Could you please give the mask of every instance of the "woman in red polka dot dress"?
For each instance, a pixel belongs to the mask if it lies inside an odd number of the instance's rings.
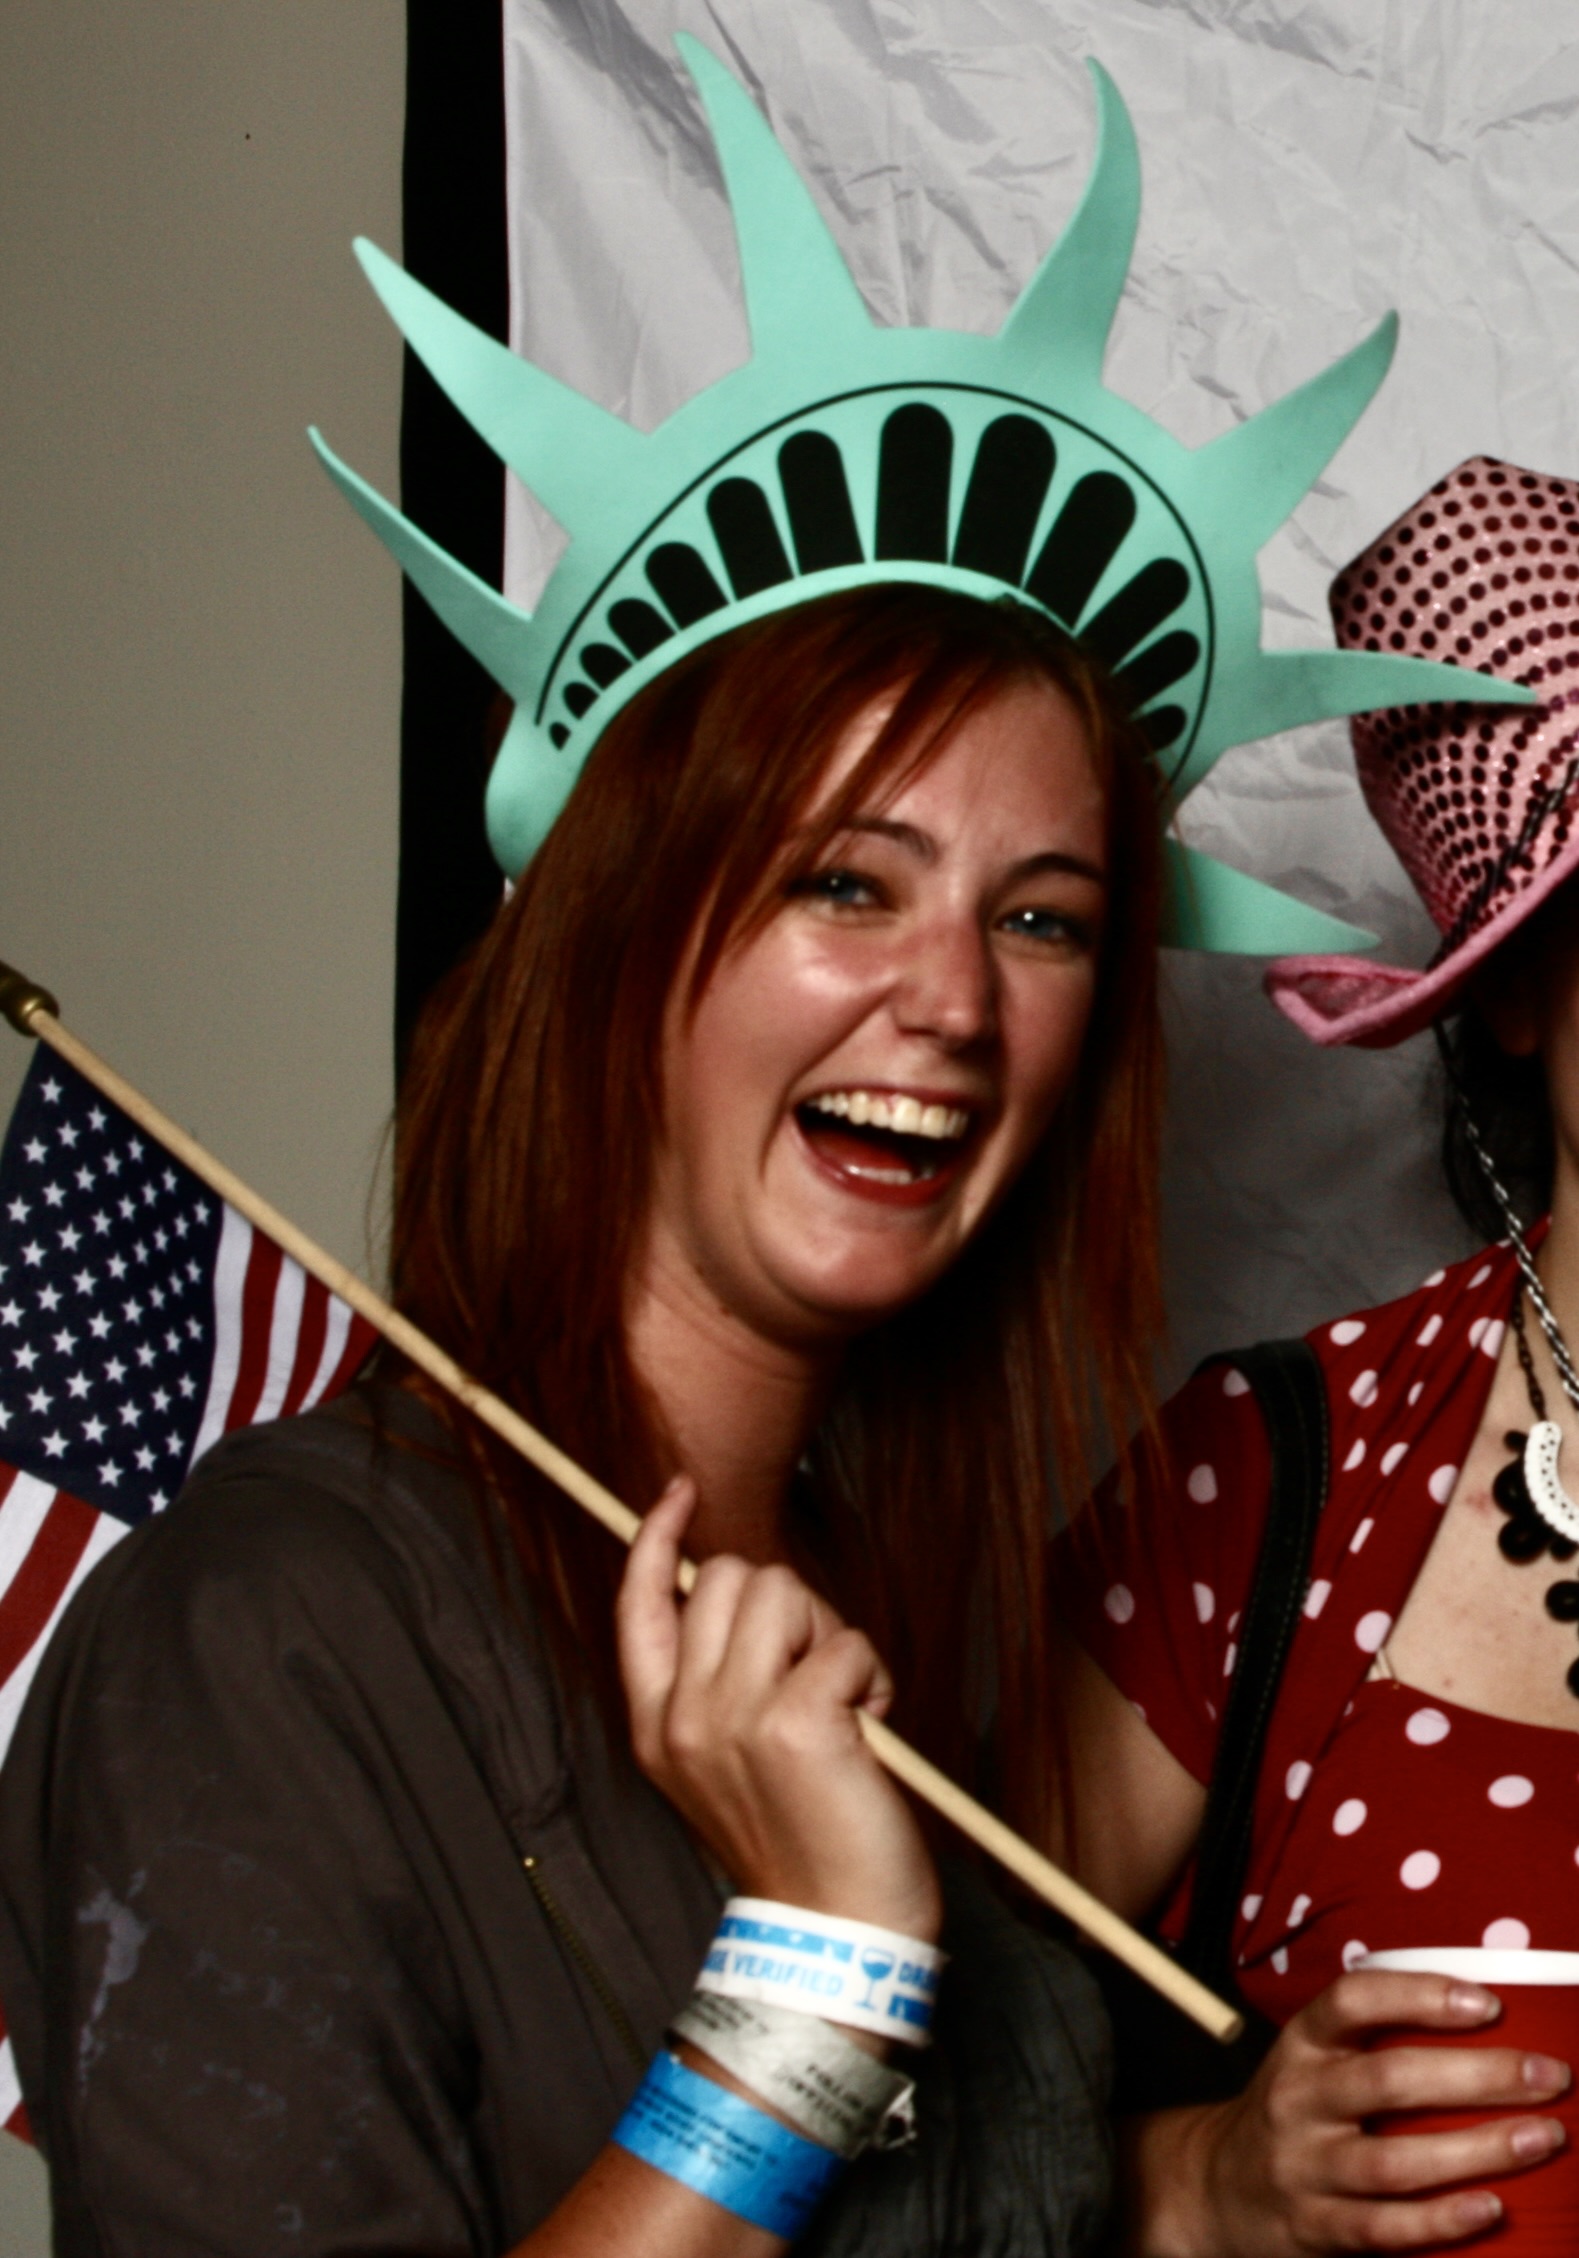
[[[1579,1950],[1579,1567],[1562,1479],[1526,1481],[1521,1442],[1539,1420],[1553,1421],[1579,1494],[1579,1417],[1555,1360],[1564,1338],[1579,1352],[1579,885],[1579,594],[1579,486],[1477,459],[1451,474],[1337,581],[1332,598],[1340,642],[1480,664],[1533,685],[1543,704],[1495,718],[1469,707],[1391,711],[1354,726],[1366,797],[1445,935],[1424,975],[1349,959],[1289,960],[1268,978],[1275,1001],[1317,1042],[1392,1043],[1454,1012],[1446,1047],[1457,1081],[1447,1148],[1457,1191],[1492,1204],[1485,1163],[1513,1183],[1525,1214],[1552,1206],[1529,1285],[1508,1242],[1435,1274],[1404,1298],[1312,1332],[1330,1406],[1331,1470],[1304,1607],[1268,1733],[1235,1948],[1244,2000],[1285,2028],[1248,2091],[1233,2103],[1150,2116],[1131,2127],[1129,2247],[1149,2258],[1273,2258],[1297,2251],[1438,2248],[1495,2224],[1496,2198],[1473,2184],[1549,2156],[1562,2130],[1540,2110],[1569,2084],[1569,2068],[1498,2048],[1367,2055],[1366,2033],[1382,2021],[1465,2028],[1495,2013],[1483,1994],[1440,1978],[1353,1972],[1367,1953],[1415,1944]],[[1200,1372],[1165,1413],[1170,1481],[1128,1508],[1090,1516],[1076,1544],[1074,1764],[1081,1871],[1110,1901],[1180,1937],[1222,1710],[1266,1517],[1271,1455],[1256,1397],[1230,1362]],[[1430,2139],[1381,2139],[1365,2119],[1404,2101],[1507,2108],[1495,2124]]]

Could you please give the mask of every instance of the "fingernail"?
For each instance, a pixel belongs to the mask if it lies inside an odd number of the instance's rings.
[[[1543,2055],[1529,2055],[1524,2058],[1522,2074],[1525,2085],[1530,2091],[1545,2094],[1553,2094],[1563,2091],[1570,2082],[1570,2071],[1566,2064]]]
[[[1520,2125],[1511,2134],[1510,2145],[1516,2157],[1525,2161],[1531,2161],[1549,2154],[1563,2143],[1565,2135],[1564,2127],[1557,2121],[1545,2118]]]
[[[1461,2198],[1459,2216],[1465,2231],[1491,2224],[1502,2216],[1504,2207],[1500,2198],[1489,2191],[1476,2191]]]
[[[1448,1997],[1449,2008],[1454,2015],[1479,2021],[1487,2019],[1498,2007],[1496,1996],[1481,1986],[1461,1982],[1452,1984]]]

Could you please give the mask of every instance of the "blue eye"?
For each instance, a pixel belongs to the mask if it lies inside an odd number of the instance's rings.
[[[858,873],[842,866],[834,866],[807,874],[792,882],[790,890],[793,895],[825,901],[840,906],[866,907],[878,898],[872,882]]]
[[[1090,945],[1091,929],[1086,921],[1057,911],[1029,907],[1007,914],[1000,922],[1001,929],[1019,937],[1050,943],[1072,942],[1080,946]]]

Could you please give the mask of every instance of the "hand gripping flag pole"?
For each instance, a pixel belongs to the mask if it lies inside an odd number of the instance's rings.
[[[63,1025],[53,995],[0,961],[0,1011],[20,1033],[40,1039],[266,1237],[623,1542],[632,1543],[641,1519],[351,1271],[307,1236],[141,1094]],[[857,1719],[871,1751],[889,1772],[1041,1898],[1218,2040],[1230,2044],[1243,2028],[1239,2014],[960,1788],[886,1726],[862,1712]],[[682,1591],[694,1583],[695,1566],[686,1560],[679,1571]]]

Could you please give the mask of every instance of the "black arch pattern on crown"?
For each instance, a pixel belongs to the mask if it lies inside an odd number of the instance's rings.
[[[746,477],[734,476],[720,481],[707,496],[706,510],[737,600],[747,598],[794,577],[767,498],[760,486]]]
[[[1133,525],[1137,504],[1129,483],[1110,471],[1096,471],[1081,478],[1066,499],[1025,582],[1026,591],[1071,629],[1077,625],[1091,594]]]
[[[839,446],[823,432],[808,430],[792,435],[779,450],[778,469],[799,571],[804,574],[865,561]]]
[[[952,426],[937,407],[915,401],[894,410],[885,421],[880,439],[875,544],[876,558],[944,562],[948,556],[948,527],[953,438]]]
[[[1086,473],[1073,486],[1028,571],[1031,542],[1055,474],[1057,449],[1051,432],[1029,414],[1005,413],[988,422],[977,443],[951,549],[948,534],[954,433],[946,414],[929,402],[908,402],[888,414],[880,436],[874,557],[953,563],[1026,590],[1108,665],[1131,712],[1189,674],[1202,656],[1198,636],[1181,628],[1149,640],[1190,594],[1190,574],[1175,559],[1154,559],[1130,578],[1091,618],[1081,621],[1092,594],[1128,536],[1137,515],[1136,491],[1124,477],[1107,469]],[[768,494],[756,479],[736,474],[721,479],[707,493],[705,508],[736,602],[799,576],[866,561],[843,457],[835,439],[806,428],[787,437],[776,457],[780,490],[794,556],[790,561]],[[606,624],[613,641],[593,640],[577,653],[586,681],[570,681],[560,695],[578,721],[632,662],[730,602],[704,555],[689,542],[660,542],[645,560],[646,578],[664,608],[628,595],[610,605]],[[1138,717],[1150,747],[1160,752],[1184,734],[1190,716],[1172,703]],[[554,721],[548,731],[556,746],[568,742],[570,727]]]
[[[979,442],[963,503],[951,561],[1018,587],[1024,575],[1032,537],[1052,478],[1057,456],[1053,440],[1044,426],[1023,415],[1004,415],[988,425]]]

